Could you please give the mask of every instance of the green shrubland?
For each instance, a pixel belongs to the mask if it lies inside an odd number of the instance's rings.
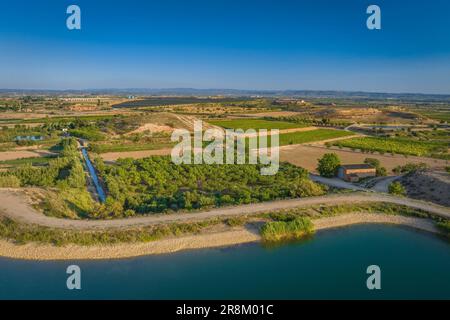
[[[99,213],[99,217],[109,217],[122,216],[126,210],[131,210],[137,214],[184,210],[191,210],[229,205],[235,205],[287,198],[320,195],[325,192],[323,188],[310,180],[306,170],[286,163],[281,164],[277,174],[270,176],[264,176],[260,174],[261,165],[205,165],[175,165],[169,157],[155,157],[137,160],[127,159],[120,159],[115,166],[97,166],[109,192],[109,196],[104,206]]]
[[[290,239],[298,239],[310,234],[313,232],[313,225],[310,219],[306,217],[299,217],[292,220],[282,221],[275,221],[269,222],[262,226],[261,231],[261,235],[264,241],[268,241],[270,242],[283,240]]]

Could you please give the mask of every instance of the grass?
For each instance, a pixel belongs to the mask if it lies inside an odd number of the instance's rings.
[[[446,143],[428,142],[418,141],[406,139],[388,138],[365,137],[363,138],[354,138],[333,143],[340,147],[347,147],[353,149],[359,149],[363,151],[376,151],[382,153],[386,153],[401,154],[419,156],[430,156],[434,153],[445,151],[448,147]]]
[[[0,218],[0,237],[5,239],[12,240],[19,244],[34,242],[59,246],[73,244],[85,246],[100,245],[106,245],[122,243],[151,242],[166,237],[198,233],[203,228],[222,222],[219,220],[213,220],[191,223],[173,223],[165,225],[161,225],[151,226],[134,229],[120,229],[105,231],[79,231],[51,228],[34,225],[20,224],[8,218]]]
[[[416,110],[416,112],[422,115],[431,119],[448,122],[450,122],[450,113],[448,110],[436,111],[428,111]]]
[[[91,151],[96,153],[119,152],[138,151],[151,150],[155,150],[173,147],[175,144],[167,142],[169,143],[134,143],[112,144],[101,144],[91,143],[89,147]]]
[[[320,141],[355,135],[349,132],[331,129],[317,129],[315,130],[299,132],[283,133],[279,135],[279,146],[292,145]],[[267,136],[267,147],[270,147],[272,144],[272,140],[271,136]],[[246,146],[250,145],[249,144],[249,138],[246,138]]]
[[[280,134],[280,146],[286,145],[307,143],[308,142],[312,142],[325,140],[343,137],[355,135],[350,132],[337,130],[327,129],[317,129],[317,130]]]
[[[89,217],[92,212],[97,209],[96,204],[89,193],[86,188],[67,188],[54,192],[48,191],[36,207],[41,210],[42,210],[45,215],[61,218],[77,219]]]
[[[274,121],[255,119],[238,119],[236,120],[219,120],[209,121],[209,123],[218,126],[228,129],[241,129],[245,130],[249,129],[253,129],[257,130],[262,129],[280,129],[278,130],[300,128],[305,127],[305,125],[301,124],[282,121]]]
[[[290,239],[299,239],[313,232],[313,225],[310,219],[306,217],[299,217],[292,220],[284,221],[275,221],[266,223],[260,230],[261,235],[264,241],[272,242],[276,241],[280,241]]]

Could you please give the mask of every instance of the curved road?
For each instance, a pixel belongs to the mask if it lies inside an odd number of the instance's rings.
[[[138,217],[110,220],[72,220],[46,216],[38,212],[29,205],[24,195],[17,191],[6,189],[0,191],[0,214],[22,222],[55,228],[59,228],[83,230],[140,226],[172,222],[183,222],[201,220],[218,217],[223,217],[244,215],[300,207],[305,207],[313,205],[330,205],[360,202],[385,202],[402,205],[424,210],[439,216],[450,219],[450,209],[445,207],[417,200],[406,198],[400,198],[383,194],[367,193],[334,194],[332,195],[282,200],[230,207],[218,208],[205,211],[186,213],[178,213],[162,215],[149,215]]]

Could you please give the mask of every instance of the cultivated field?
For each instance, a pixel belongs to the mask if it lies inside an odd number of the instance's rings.
[[[228,129],[241,129],[245,130],[249,129],[253,129],[257,130],[262,129],[277,129],[281,130],[286,129],[291,129],[304,127],[304,125],[293,123],[281,121],[272,121],[257,119],[236,119],[232,120],[219,120],[207,121],[214,125],[222,127]]]
[[[417,141],[409,139],[384,138],[372,137],[365,137],[363,138],[355,138],[337,142],[333,145],[366,151],[375,151],[383,153],[391,153],[412,155],[419,156],[431,156],[432,154],[444,152],[448,149],[448,143]]]
[[[300,144],[325,140],[334,139],[351,136],[355,135],[350,132],[340,130],[328,129],[318,129],[310,131],[302,132],[297,132],[282,134],[280,134],[280,146]]]

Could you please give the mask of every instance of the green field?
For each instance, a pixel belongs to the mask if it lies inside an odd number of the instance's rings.
[[[47,156],[49,157],[39,157],[23,158],[19,159],[9,160],[0,161],[0,165],[11,165],[9,166],[24,165],[28,164],[35,165],[47,165],[51,159],[53,159],[56,157]]]
[[[384,138],[367,137],[363,138],[356,138],[340,141],[333,144],[335,145],[355,149],[359,149],[363,151],[376,151],[382,153],[393,153],[420,156],[428,156],[434,153],[444,152],[448,148],[448,144],[435,142],[427,142],[404,139],[392,138]]]
[[[280,146],[294,144],[300,144],[310,142],[326,140],[354,135],[353,133],[345,131],[334,130],[330,129],[318,129],[309,131],[280,134]]]
[[[136,151],[151,150],[155,150],[169,148],[174,146],[174,144],[169,142],[165,143],[138,143],[140,144],[134,143],[108,144],[92,143],[89,146],[89,150],[96,153],[119,152]]]
[[[236,120],[221,120],[209,121],[209,123],[218,126],[228,129],[241,129],[245,130],[249,129],[253,129],[257,130],[262,129],[281,129],[279,130],[305,127],[305,125],[301,124],[282,121],[274,121],[255,119],[238,119]]]

